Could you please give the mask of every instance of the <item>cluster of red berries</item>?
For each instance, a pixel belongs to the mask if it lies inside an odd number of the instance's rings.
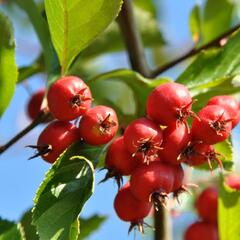
[[[238,191],[240,191],[240,175],[233,174],[228,176],[227,175],[225,182],[225,184],[233,190]]]
[[[214,96],[203,109],[197,115],[191,110],[193,101],[187,88],[183,85],[171,82],[160,85],[149,95],[146,108],[147,116],[136,120],[129,124],[125,130],[123,136],[116,138],[109,148],[106,156],[105,167],[108,171],[104,180],[114,177],[120,188],[123,176],[131,176],[130,181],[118,191],[114,204],[115,210],[120,218],[131,223],[131,228],[137,225],[142,231],[143,220],[149,213],[153,204],[156,209],[161,205],[165,206],[167,197],[171,192],[176,198],[180,192],[188,190],[183,183],[184,173],[181,163],[185,163],[191,166],[196,166],[207,162],[212,169],[211,162],[216,160],[221,167],[221,161],[214,149],[213,145],[228,138],[231,132],[232,128],[236,126],[240,119],[239,103],[233,98],[229,96]],[[91,108],[92,96],[89,87],[79,78],[72,76],[60,78],[51,86],[47,94],[48,107],[53,116],[58,120],[49,124],[40,135],[37,146],[30,146],[39,150],[35,156],[41,155],[46,161],[53,163],[62,152],[73,143],[81,140],[92,145],[100,145],[105,144],[112,140],[118,129],[118,120],[114,110],[105,106],[98,106]],[[70,122],[81,117],[78,128]],[[188,125],[187,121],[189,117],[194,117],[191,129]]]
[[[185,240],[203,240],[201,239],[210,240],[217,240],[219,239],[218,234],[217,219],[218,205],[218,190],[214,187],[208,187],[199,195],[196,201],[195,206],[197,210],[198,216],[202,219],[198,221],[189,226],[185,233]]]
[[[118,129],[118,120],[115,111],[111,108],[99,105],[91,108],[92,102],[92,96],[89,88],[80,78],[73,76],[66,76],[68,77],[63,77],[52,84],[47,94],[47,100],[49,109],[53,116],[57,120],[49,124],[40,135],[38,139],[37,146],[29,146],[38,150],[35,156],[40,156],[49,163],[53,163],[65,149],[75,142],[79,141],[83,141],[88,144],[93,145],[100,145],[105,144],[112,140]],[[30,103],[28,108],[29,115],[34,119],[38,114],[43,97],[45,91],[42,91],[37,93],[32,104]],[[69,122],[79,118],[81,117],[78,127],[73,123]],[[35,104],[35,108],[31,106]]]
[[[214,149],[213,145],[228,138],[232,129],[239,122],[240,114],[238,102],[233,98],[229,96],[219,96],[212,98],[204,108],[196,115],[191,109],[193,101],[187,88],[183,85],[171,82],[159,86],[149,95],[146,108],[147,116],[136,120],[129,124],[125,130],[123,135],[115,140],[109,148],[106,156],[105,167],[108,171],[103,181],[112,177],[116,179],[119,186],[121,185],[123,176],[130,176],[130,181],[124,187],[119,190],[115,199],[114,206],[118,216],[123,220],[131,222],[131,226],[142,226],[143,218],[147,216],[151,208],[152,203],[157,210],[161,204],[165,206],[168,195],[171,192],[176,198],[180,192],[187,191],[187,187],[183,185],[184,173],[181,163],[187,164],[191,166],[195,166],[206,163],[212,168],[211,162],[216,161],[221,167],[221,161]],[[191,129],[188,127],[187,119],[192,116],[194,118]]]
[[[219,240],[217,222],[218,218],[218,191],[216,187],[208,187],[199,195],[195,203],[195,205],[198,215],[201,220],[194,223],[189,226],[185,233],[185,240],[203,240],[201,239],[210,240]],[[232,189],[238,191],[240,190],[240,176],[235,174],[231,174],[226,177],[225,184]]]

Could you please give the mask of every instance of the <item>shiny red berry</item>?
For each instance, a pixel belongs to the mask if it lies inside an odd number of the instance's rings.
[[[218,203],[218,192],[217,188],[213,187],[209,187],[203,191],[198,197],[196,201],[196,207],[198,214],[203,220],[208,221],[213,223],[217,223],[217,219]]]
[[[103,182],[109,178],[115,178],[117,182],[118,186],[120,186],[122,181],[122,176],[126,176],[131,174],[132,172],[143,160],[133,156],[130,152],[128,152],[126,148],[124,143],[123,136],[121,136],[114,140],[114,141],[110,146],[107,152],[106,158],[105,161],[105,167],[108,171],[105,177],[102,181]]]
[[[80,78],[73,76],[67,76],[63,77],[52,84],[47,95],[48,105],[51,112],[56,119],[63,121],[68,121],[73,120],[84,114],[90,107],[92,102],[92,98],[91,93],[89,88]]]
[[[202,221],[204,222],[196,222],[189,226],[185,233],[184,240],[219,240],[218,233],[217,225]]]
[[[208,163],[210,169],[212,170],[212,162],[216,162],[219,166],[221,168],[223,168],[222,163],[220,158],[220,154],[217,153],[212,145],[209,145],[196,142],[190,142],[187,147],[183,150],[179,156],[179,161],[183,162],[191,166],[199,166],[203,164]]]
[[[42,103],[44,97],[45,91],[45,89],[40,89],[40,90],[33,94],[30,99],[27,106],[27,111],[28,115],[31,120],[35,120],[40,112]]]
[[[79,132],[84,141],[88,144],[93,145],[100,145],[105,144],[112,140],[115,135],[117,132],[119,124],[118,123],[118,119],[116,113],[112,108],[100,105],[88,110],[83,116],[80,122],[79,127]]]
[[[184,184],[184,171],[181,165],[180,164],[178,165],[171,165],[174,176],[174,183],[172,189],[174,199],[175,197],[180,204],[179,197],[180,194],[185,192],[191,194],[188,188],[188,186],[192,187],[196,187],[198,185],[192,184]]]
[[[176,124],[174,123],[167,127],[163,132],[163,140],[162,149],[159,151],[159,155],[162,160],[168,163],[173,164],[180,164],[180,162],[178,158],[179,155],[187,145],[190,140],[190,136],[188,128],[189,127],[185,124]]]
[[[236,99],[231,96],[226,95],[222,95],[220,96],[216,96],[210,99],[207,105],[218,105],[224,108],[229,115],[229,116],[232,120],[232,126],[233,128],[239,123],[240,119],[240,110],[239,103]]]
[[[134,197],[131,191],[129,182],[120,189],[115,198],[114,203],[114,207],[117,214],[120,219],[131,223],[130,230],[135,226],[138,226],[141,232],[142,232],[143,219],[148,215],[151,209],[151,204],[146,202],[140,201]]]
[[[194,140],[201,141],[206,144],[212,145],[223,141],[228,138],[231,132],[232,127],[231,118],[227,112],[223,107],[216,105],[208,105],[201,110],[198,115],[199,119],[195,118],[192,125],[192,136]]]
[[[50,163],[52,163],[56,161],[56,160],[62,152],[72,144],[80,140],[79,134],[77,129],[73,124],[66,122],[54,121],[47,126],[40,135],[38,139],[37,146],[29,146],[38,150],[38,153],[34,156],[31,158],[35,157],[40,156],[46,161]]]
[[[176,192],[177,193],[179,191],[184,190],[182,189],[184,177],[184,171],[181,165],[177,165],[175,166],[171,166],[173,170],[174,177],[174,181],[172,189],[172,192]]]
[[[192,103],[192,99],[188,90],[184,85],[176,83],[171,82],[167,83],[161,85],[153,90],[149,96],[147,102],[147,106],[146,108],[148,117],[160,124],[167,126],[173,123],[177,122],[182,123],[180,122],[185,122],[187,118],[193,114],[191,110]]]
[[[152,121],[146,118],[141,118],[136,120],[129,124],[124,133],[124,141],[125,145],[129,152],[130,152],[134,155],[138,155],[138,154],[142,155],[146,162],[149,162],[149,158],[151,158],[155,155],[157,159],[157,154],[159,150],[163,140],[162,131],[160,127]]]
[[[240,175],[229,175],[228,177],[227,175],[225,182],[227,186],[235,190],[239,191],[240,189]]]
[[[171,192],[173,188],[174,182],[174,174],[171,166],[170,166],[158,161],[154,162],[150,162],[149,165],[143,164],[137,167],[132,173],[130,181],[131,186],[131,190],[135,197],[142,201],[149,202],[153,202],[153,203],[157,209],[161,204],[165,206],[167,194]]]

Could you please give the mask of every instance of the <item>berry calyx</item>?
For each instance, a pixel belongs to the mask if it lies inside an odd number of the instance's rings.
[[[73,124],[66,122],[54,121],[47,126],[40,135],[36,146],[28,146],[35,149],[37,149],[37,152],[33,157],[29,158],[31,159],[35,157],[40,156],[46,161],[50,163],[54,163],[61,153],[72,144],[75,142],[79,141],[80,139],[77,128]]]
[[[162,131],[159,126],[152,121],[146,118],[141,118],[136,120],[129,124],[124,133],[124,141],[125,145],[129,152],[131,152],[134,156],[140,154],[144,158],[144,162],[150,163],[149,162],[149,158],[153,159],[154,157],[157,158],[157,154],[160,149],[163,140]]]
[[[169,196],[167,194],[171,192],[173,188],[174,182],[174,174],[172,168],[166,164],[161,162],[157,161],[155,162],[150,162],[149,165],[143,164],[137,167],[132,173],[130,181],[131,186],[131,190],[134,196],[138,199],[142,201],[148,202],[152,202],[157,210],[160,205],[166,206],[166,200]]]
[[[135,168],[140,164],[140,159],[136,158],[138,157],[133,157],[131,153],[127,151],[126,147],[125,146],[123,136],[121,136],[114,140],[114,141],[110,146],[107,152],[107,153],[105,160],[105,166],[104,168],[108,170],[108,171],[105,177],[101,182],[103,182],[110,178],[115,178],[116,181],[118,185],[118,187],[120,187],[122,182],[122,176],[126,176],[130,175]]]
[[[62,121],[68,121],[73,120],[84,114],[90,107],[92,102],[92,98],[90,90],[88,86],[79,78],[75,76],[67,76],[63,77],[52,84],[47,95],[47,97],[49,108],[54,117]]]
[[[191,108],[193,101],[188,90],[184,85],[176,83],[170,82],[172,83],[166,83],[161,85],[153,90],[151,94],[148,97],[147,102],[147,106],[146,108],[148,117],[156,122],[161,125],[167,126],[173,123],[182,123],[186,121],[188,117],[194,115]]]
[[[90,144],[91,145],[100,145],[105,144],[112,140],[116,133],[118,129],[119,124],[118,123],[118,119],[116,113],[112,108],[100,105],[95,107],[88,110],[83,116],[79,124],[79,131],[80,135],[86,143]]]
[[[218,232],[217,225],[215,224],[210,223],[202,221],[200,222],[196,222],[189,226],[185,233],[184,238],[184,240],[203,240],[201,239],[208,240],[218,240]]]
[[[188,131],[188,127],[184,124],[176,124],[174,123],[167,127],[163,132],[163,141],[162,148],[159,152],[159,155],[162,160],[168,163],[173,164],[180,164],[180,162],[178,158],[179,155],[183,150],[186,146],[190,140],[190,135]]]
[[[199,195],[196,201],[196,208],[200,217],[206,221],[212,222],[213,223],[217,223],[217,218],[218,200],[218,192],[217,188],[213,187],[208,187]]]
[[[179,161],[183,162],[191,166],[198,166],[207,163],[211,171],[213,169],[212,164],[212,162],[216,162],[221,169],[223,169],[222,162],[220,158],[220,154],[216,152],[213,146],[197,142],[189,142],[188,145],[181,153],[178,157]]]
[[[216,105],[208,105],[201,110],[198,115],[199,119],[195,118],[192,125],[192,136],[194,140],[203,142],[206,144],[212,145],[223,141],[228,138],[231,132],[232,127],[231,118],[228,114],[223,107]]]
[[[229,116],[232,120],[232,128],[233,128],[239,123],[240,119],[240,113],[239,102],[231,96],[226,95],[222,95],[220,96],[216,96],[212,98],[208,101],[207,105],[218,105],[224,108],[228,114]]]
[[[131,191],[129,182],[123,186],[118,192],[115,198],[114,203],[114,208],[119,218],[124,221],[130,222],[131,226],[130,224],[129,232],[136,226],[138,227],[139,231],[143,233],[143,220],[149,213],[151,209],[151,204],[143,201],[141,201],[135,198]]]
[[[227,175],[225,182],[227,186],[235,190],[239,191],[240,189],[240,176],[238,175],[229,175],[228,177]]]
[[[184,185],[183,181],[184,179],[184,171],[181,165],[180,164],[178,165],[173,165],[171,166],[173,171],[174,177],[174,181],[172,189],[173,195],[174,198],[177,199],[178,202],[180,202],[179,199],[179,195],[182,193],[186,192],[190,194],[190,190],[189,192],[187,185]],[[189,186],[194,186],[191,184],[189,184]]]
[[[40,90],[33,94],[30,99],[27,106],[27,111],[28,115],[31,120],[35,120],[38,116],[41,110],[41,107],[45,92],[45,89],[40,89]]]

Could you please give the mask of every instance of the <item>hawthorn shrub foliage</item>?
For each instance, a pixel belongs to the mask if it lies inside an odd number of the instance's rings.
[[[145,224],[144,217],[151,216],[153,208],[169,207],[169,198],[179,199],[181,192],[188,192],[191,184],[183,179],[189,166],[202,171],[209,172],[209,182],[213,179],[218,182],[218,191],[212,203],[211,190],[205,190],[195,203],[198,213],[202,220],[192,225],[186,233],[186,239],[193,240],[200,236],[210,239],[238,239],[240,232],[240,222],[237,214],[240,209],[239,177],[235,174],[225,177],[234,167],[231,133],[240,120],[240,111],[237,95],[240,91],[239,77],[240,69],[240,33],[237,28],[229,32],[233,24],[234,11],[239,5],[226,0],[207,0],[202,8],[197,5],[190,12],[189,25],[195,47],[184,59],[194,57],[184,71],[175,79],[157,76],[170,66],[174,66],[174,62],[159,69],[152,71],[143,66],[145,61],[140,44],[134,42],[139,37],[145,47],[156,53],[156,49],[164,45],[165,41],[158,28],[156,17],[157,13],[153,1],[109,0],[54,0],[37,1],[31,0],[0,1],[5,10],[11,5],[15,5],[25,12],[37,35],[43,51],[32,65],[21,67],[16,66],[14,33],[10,18],[4,13],[0,11],[0,115],[5,112],[13,96],[16,85],[21,84],[29,77],[42,72],[47,73],[46,88],[38,91],[31,98],[27,107],[29,118],[33,120],[32,126],[42,123],[47,124],[36,143],[29,143],[29,147],[35,149],[32,157],[40,156],[46,161],[52,164],[36,194],[33,208],[25,213],[18,224],[0,218],[0,239],[85,239],[105,221],[106,217],[95,215],[88,219],[82,219],[80,214],[84,205],[94,192],[96,169],[103,168],[107,171],[102,183],[113,177],[119,188],[113,204],[119,218],[130,223],[130,229],[137,227],[143,233]],[[117,51],[125,51],[130,57],[131,69],[119,69],[101,74],[89,65],[99,56]],[[127,21],[133,7],[135,21]],[[125,176],[129,176],[127,183],[123,184]],[[1,153],[6,150],[3,145],[0,149]]]
[[[184,239],[187,240],[195,240],[202,239],[202,236],[203,237],[208,240],[215,240],[219,239],[218,229],[217,222],[218,198],[218,190],[215,186],[210,186],[202,191],[197,198],[195,204],[196,209],[198,214],[199,220],[190,225],[185,232],[185,236]]]

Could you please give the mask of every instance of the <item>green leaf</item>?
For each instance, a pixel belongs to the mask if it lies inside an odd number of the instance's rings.
[[[91,234],[99,229],[102,224],[106,221],[107,217],[105,216],[94,215],[88,218],[80,218],[80,234],[81,240],[87,239]]]
[[[70,239],[74,239],[79,240],[80,238],[80,223],[79,219],[74,220],[76,221],[71,225],[70,235]]]
[[[42,65],[38,64],[39,63],[34,63],[34,64],[30,66],[22,67],[19,69],[19,72],[18,83],[20,83],[27,79],[28,78],[32,77],[34,75],[43,71],[43,69]]]
[[[49,74],[50,72],[54,72],[58,67],[58,61],[57,61],[55,52],[52,44],[48,27],[47,23],[41,14],[34,0],[23,0],[25,1],[19,0],[13,0],[19,7],[23,9],[29,18],[37,34],[39,40],[42,46],[44,57]]]
[[[137,7],[142,9],[142,10],[146,11],[151,14],[155,17],[157,17],[157,13],[156,9],[157,9],[155,5],[154,6],[154,1],[152,0],[134,0],[135,7],[136,5]]]
[[[15,224],[16,223],[6,220],[5,220],[0,217],[0,235],[1,235],[5,232],[11,229]]]
[[[21,226],[20,224],[16,224],[13,222],[9,222],[11,221],[4,220],[0,218],[0,240],[25,240],[24,235],[22,231]]]
[[[234,4],[229,0],[208,0],[205,5],[205,7],[203,13],[203,20],[202,25],[203,37],[204,41],[202,42],[203,44],[208,42],[212,40],[229,29],[230,28],[232,23],[233,17]]]
[[[100,91],[98,91],[99,87],[98,83],[103,82],[100,89],[104,89],[104,96],[113,98],[109,99],[109,100],[114,102],[118,107],[122,107],[117,104],[118,99],[113,96],[117,93],[111,89],[113,88],[109,88],[108,96],[106,95],[106,91],[110,82],[121,82],[127,85],[131,89],[134,94],[134,98],[136,103],[137,109],[137,116],[141,116],[145,114],[145,107],[148,94],[157,86],[166,82],[170,81],[169,79],[163,78],[156,79],[156,80],[144,78],[143,76],[136,72],[130,70],[124,69],[120,69],[113,71],[107,73],[101,74],[89,80],[88,83],[93,91],[93,95],[102,97]],[[132,103],[128,102],[125,106],[129,106]]]
[[[198,90],[200,94],[204,89],[206,89],[215,85],[219,86],[225,82],[231,82],[231,77],[235,77],[234,78],[230,86],[235,87],[239,87],[238,82],[236,77],[240,72],[240,54],[239,56],[240,47],[239,43],[240,39],[240,32],[238,31],[231,37],[226,45],[220,49],[211,50],[202,52],[198,56],[188,68],[181,74],[177,80],[177,82],[184,84],[193,92],[194,92],[194,96],[198,95]]]
[[[192,10],[189,19],[189,24],[190,30],[192,34],[193,39],[196,43],[200,43],[201,45],[205,44],[214,39],[228,30],[231,26],[233,21],[234,5],[231,0],[207,0],[204,6],[204,9],[202,9],[197,4]]]
[[[80,156],[79,153],[81,147],[81,143],[76,143],[63,153],[47,173],[43,182],[37,192],[34,202],[35,202],[33,212],[33,224],[36,226],[40,239],[68,239],[73,235],[73,226],[85,203],[93,193],[94,185],[94,168],[91,162],[85,158]]]
[[[92,162],[94,167],[96,167],[100,158],[104,151],[105,146],[92,146],[87,144],[83,142],[79,142],[81,143],[78,143],[78,148],[79,148],[76,153],[77,153],[78,156],[83,156],[88,159]]]
[[[236,191],[232,190],[224,185],[224,180],[222,179],[219,196],[218,205],[218,225],[220,237],[220,239],[224,240],[227,239],[236,240],[240,238],[240,223],[239,219],[240,205],[240,191]]]
[[[210,83],[206,84],[204,84],[195,88],[190,89],[190,91],[193,97],[198,100],[193,104],[193,110],[197,112],[206,105],[210,98],[214,96],[221,95],[229,95],[234,94],[240,92],[239,77],[239,75],[232,75],[234,76],[225,77],[218,79],[215,80]]]
[[[60,61],[63,75],[68,69],[70,65],[81,50],[85,48],[115,19],[119,12],[122,4],[122,0],[94,0],[90,1],[80,0],[45,0],[45,4],[46,12],[51,34],[52,40]]]
[[[214,146],[215,150],[223,156],[226,160],[227,161],[232,161],[233,157],[233,149],[230,139],[219,143]]]
[[[1,13],[0,14],[0,33],[1,31],[0,40],[0,94],[1,98],[0,105],[0,116],[2,115],[8,106],[13,96],[17,79],[18,77],[18,72],[15,60],[15,45],[13,29],[12,25],[7,17]]]
[[[83,58],[86,59],[90,59],[98,56],[101,54],[105,54],[113,52],[121,51],[125,50],[125,46],[122,40],[122,37],[117,23],[113,22],[90,46],[83,51],[79,57],[80,63]],[[148,12],[141,9],[142,8],[135,7],[135,13],[136,19],[142,37],[143,43],[145,48],[161,47],[165,42],[165,41],[160,31],[158,26],[157,21],[153,15]],[[80,64],[78,60],[76,64]]]
[[[31,209],[27,211],[26,211],[22,217],[20,221],[21,226],[25,236],[25,240],[39,240],[39,236],[38,238],[36,227],[32,224],[32,209]]]
[[[196,43],[198,43],[200,39],[201,35],[201,10],[199,5],[195,5],[190,14],[189,21],[189,26],[193,41]]]

